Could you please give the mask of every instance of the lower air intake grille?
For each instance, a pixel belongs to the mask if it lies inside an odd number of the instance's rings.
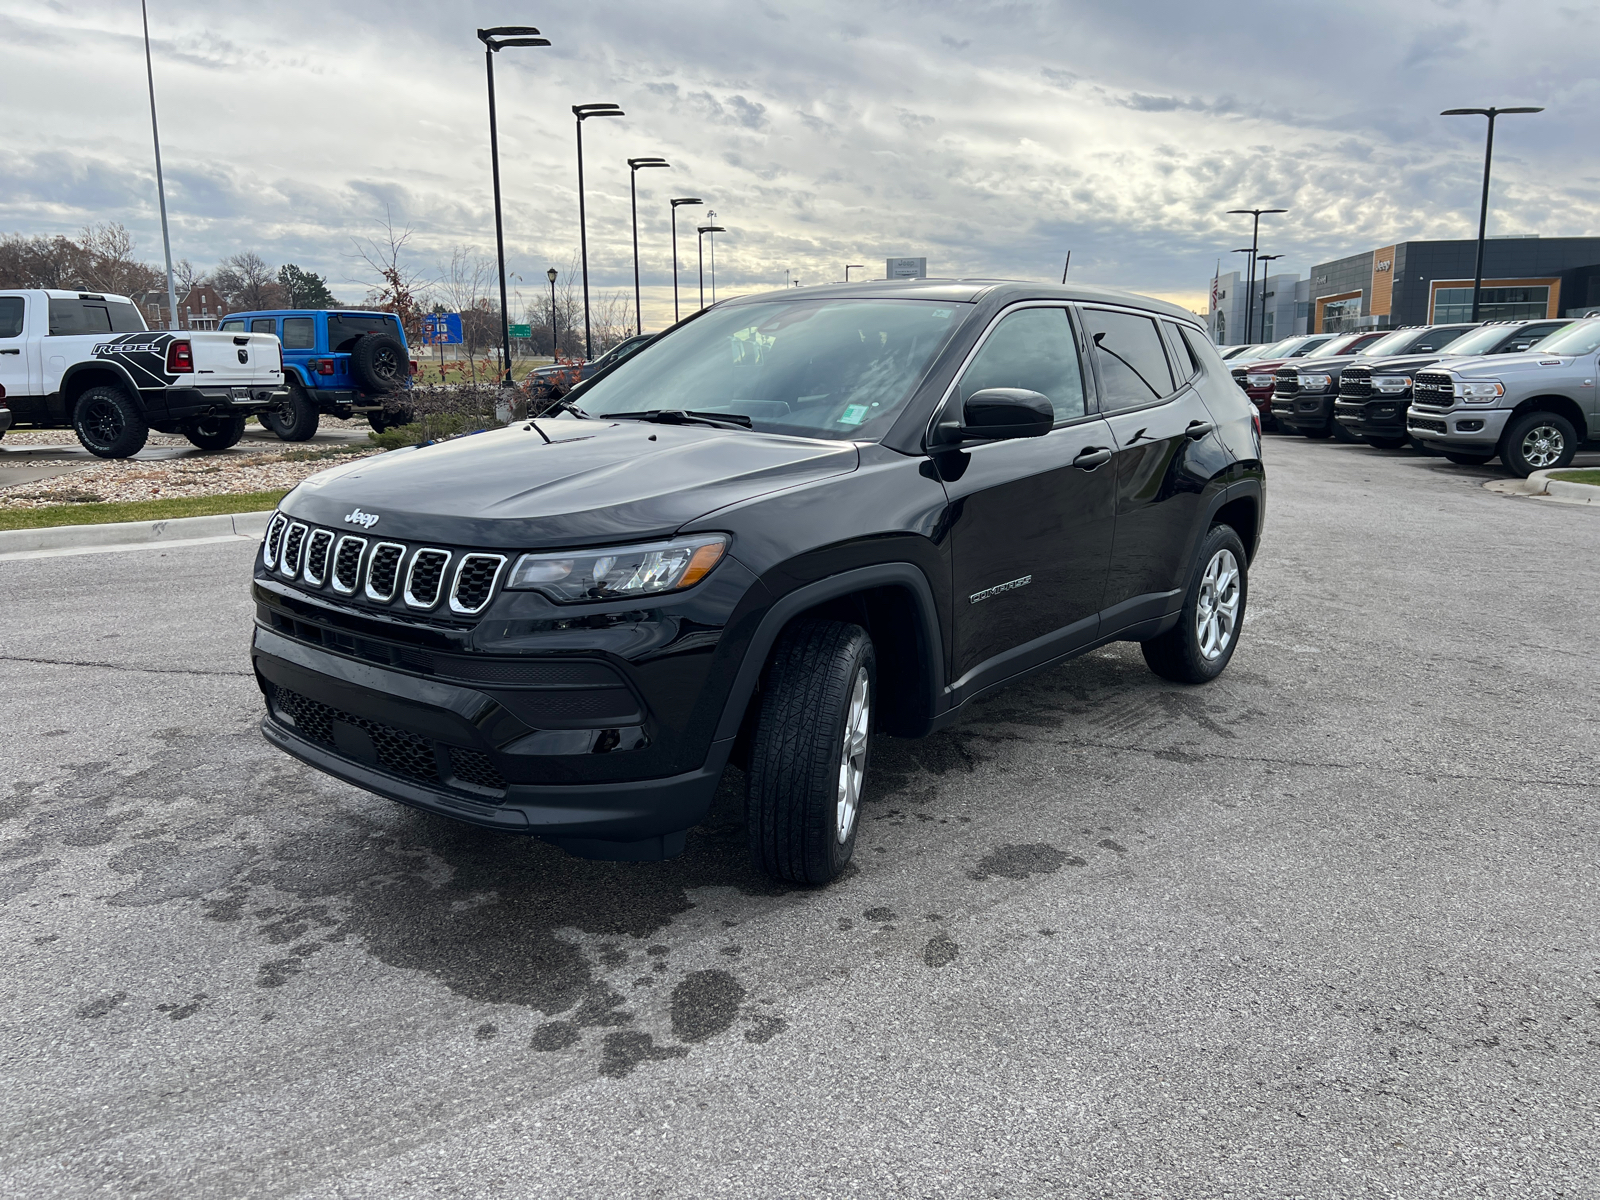
[[[489,602],[499,573],[506,561],[505,556],[485,554],[467,554],[457,571],[451,595],[451,608],[456,612],[470,614],[481,611]]]
[[[369,598],[382,601],[391,600],[394,596],[399,566],[405,551],[403,546],[392,543],[379,543],[371,555],[366,592]]]
[[[451,747],[449,753],[452,771],[456,779],[463,783],[493,791],[502,792],[506,789],[506,781],[487,755],[473,750]]]
[[[333,534],[327,531],[318,529],[312,533],[306,555],[305,574],[307,581],[319,586],[323,583],[326,575],[329,553],[333,543]]]
[[[366,539],[352,536],[341,537],[335,556],[332,583],[335,590],[347,595],[354,594],[359,581],[361,557],[366,545]]]
[[[450,557],[449,552],[433,549],[420,549],[413,555],[407,579],[404,599],[409,606],[426,609],[432,607],[438,601],[445,569]]]

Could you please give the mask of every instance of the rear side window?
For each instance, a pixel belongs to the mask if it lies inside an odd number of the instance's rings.
[[[291,350],[314,350],[316,345],[314,319],[310,317],[284,318],[283,327],[283,348]]]
[[[147,327],[136,306],[127,302],[98,300],[59,299],[53,298],[49,302],[49,331],[51,336],[88,335],[105,333],[144,332]]]
[[[1221,375],[1228,376],[1228,369],[1215,346],[1197,332],[1185,328],[1181,331],[1188,353],[1201,364],[1202,370],[1207,367]]]
[[[958,390],[961,404],[975,392],[989,388],[1022,388],[1042,394],[1050,400],[1057,423],[1083,416],[1086,410],[1085,390],[1076,346],[1067,312],[1064,308],[1028,308],[1006,315],[986,339],[976,358],[963,375]]]
[[[20,336],[23,330],[25,309],[25,297],[0,297],[0,338],[14,338]]]
[[[276,318],[255,318],[250,322],[250,333],[276,334]]]
[[[219,330],[225,332],[244,332],[244,324],[243,320],[228,320],[221,323]]]
[[[1179,386],[1190,381],[1200,370],[1200,364],[1193,351],[1184,341],[1180,327],[1171,322],[1163,321],[1161,326],[1166,336],[1169,352]]]
[[[329,339],[329,352],[349,353],[358,337],[368,334],[385,334],[403,341],[398,324],[392,317],[330,313],[328,317]]]
[[[1084,309],[1083,314],[1100,382],[1103,409],[1111,411],[1154,402],[1172,393],[1174,388],[1171,372],[1155,320],[1134,314],[1095,309]]]

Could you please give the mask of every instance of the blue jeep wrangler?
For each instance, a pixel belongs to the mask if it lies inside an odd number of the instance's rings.
[[[322,412],[346,419],[358,412],[364,413],[377,431],[407,423],[413,418],[405,397],[417,365],[410,358],[403,329],[397,317],[390,313],[337,310],[273,310],[229,314],[220,324],[221,331],[276,334],[281,342],[287,396],[277,407],[261,415],[261,422],[285,441],[303,441],[315,436]]]

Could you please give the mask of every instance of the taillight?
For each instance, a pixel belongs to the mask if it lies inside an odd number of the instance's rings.
[[[330,376],[334,374],[334,361],[327,359],[320,359],[315,362],[316,370],[319,375]]]
[[[1252,404],[1250,407],[1250,413],[1256,436],[1259,442],[1262,434],[1261,417],[1259,410]]]
[[[284,370],[282,347],[281,341],[275,341],[275,345],[277,352],[278,368],[278,372],[281,376]]]
[[[417,360],[410,360],[409,367],[409,373],[414,376],[418,373],[419,365]]]
[[[185,339],[179,339],[169,343],[167,355],[166,370],[168,374],[186,374],[193,373],[194,367],[191,342]]]

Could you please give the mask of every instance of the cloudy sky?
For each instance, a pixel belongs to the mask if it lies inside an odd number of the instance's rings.
[[[352,238],[376,234],[386,212],[413,231],[414,268],[433,276],[457,245],[493,254],[493,227],[480,25],[537,24],[554,46],[502,52],[497,61],[509,268],[535,285],[550,264],[564,268],[578,244],[572,103],[616,101],[628,117],[585,124],[591,275],[596,287],[631,286],[627,157],[661,154],[674,169],[639,173],[646,326],[671,316],[668,196],[704,196],[728,231],[717,242],[718,295],[841,279],[846,262],[880,276],[886,255],[927,256],[930,274],[1058,278],[1068,248],[1074,277],[1201,304],[1217,257],[1248,241],[1248,222],[1224,210],[1254,205],[1290,208],[1262,236],[1287,269],[1410,237],[1465,237],[1475,233],[1483,121],[1435,115],[1447,106],[1543,104],[1549,112],[1500,122],[1491,233],[1600,234],[1600,165],[1593,136],[1600,110],[1600,6],[1442,0],[1389,3],[948,3],[883,0],[427,4],[274,0],[248,5],[149,0],[174,252],[203,267],[241,248],[324,272],[344,299],[359,299],[368,276],[351,256]],[[8,131],[0,146],[0,232],[72,232],[88,222],[123,221],[151,262],[161,256],[137,0],[0,0],[0,98]],[[691,288],[694,239],[679,235]]]

